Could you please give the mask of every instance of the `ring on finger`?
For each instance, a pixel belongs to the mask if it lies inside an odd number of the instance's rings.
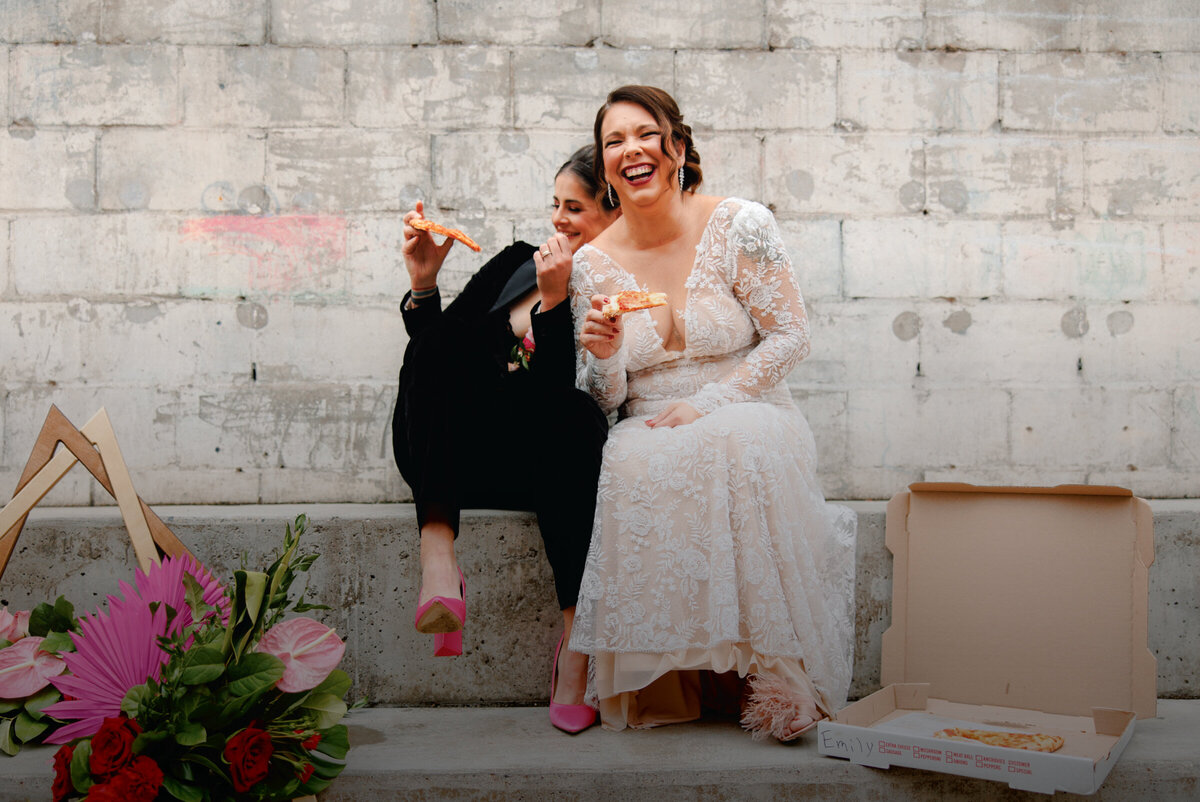
[[[549,248],[543,246],[540,250],[540,254],[544,257],[548,257],[551,253]]]

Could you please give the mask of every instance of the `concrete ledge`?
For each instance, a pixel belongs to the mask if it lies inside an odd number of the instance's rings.
[[[552,729],[545,708],[450,709],[377,708],[357,711],[349,719],[351,745],[348,768],[321,798],[322,802],[360,802],[364,800],[487,799],[493,801],[542,799],[623,799],[659,802],[798,799],[829,800],[1047,800],[1048,796],[1015,791],[999,783],[902,768],[877,770],[818,755],[814,733],[793,745],[754,741],[732,722],[701,722],[640,731],[608,732],[596,727],[573,738]],[[1195,733],[1200,731],[1200,701],[1161,700],[1158,718],[1139,721],[1132,741],[1097,794],[1087,797],[1059,793],[1054,800],[1189,802],[1196,799],[1200,757],[1195,747]],[[11,759],[0,758],[0,802],[47,799],[52,776],[50,747],[35,747]]]
[[[467,579],[469,617],[461,659],[432,658],[431,639],[414,632],[411,621],[418,582],[415,514],[412,505],[290,505],[156,507],[157,512],[189,547],[223,577],[237,567],[244,553],[250,565],[261,565],[281,542],[284,524],[305,511],[312,522],[306,544],[323,555],[313,568],[309,598],[333,607],[324,618],[349,640],[345,666],[355,682],[354,692],[377,705],[499,705],[544,703],[548,690],[547,667],[561,624],[536,524],[530,514],[477,510],[465,513],[457,550]],[[19,608],[63,594],[85,608],[94,608],[131,573],[133,554],[116,508],[36,508],[0,585],[0,600]],[[1158,695],[1168,698],[1197,698],[1200,657],[1200,500],[1151,501],[1155,516],[1156,561],[1150,573],[1150,645],[1158,660]],[[846,502],[858,515],[856,656],[852,698],[878,689],[881,636],[890,622],[891,558],[884,545],[884,502]]]

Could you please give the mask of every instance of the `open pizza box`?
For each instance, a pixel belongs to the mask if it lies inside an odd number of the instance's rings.
[[[894,557],[892,622],[882,641],[882,690],[847,706],[818,727],[818,752],[874,767],[906,766],[1004,782],[1017,789],[1047,793],[1060,790],[1087,795],[1096,792],[1132,736],[1136,719],[1156,716],[1156,664],[1147,646],[1148,569],[1153,560],[1153,528],[1150,507],[1125,488],[1065,485],[1051,488],[987,487],[948,483],[919,483],[896,495],[887,506],[886,543]],[[1056,752],[1038,752],[937,737],[936,733],[952,728],[1058,735],[1064,742]]]

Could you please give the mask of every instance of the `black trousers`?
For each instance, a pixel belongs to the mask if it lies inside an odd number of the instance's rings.
[[[393,446],[397,465],[413,492],[420,526],[433,519],[448,522],[457,537],[461,509],[484,508],[531,511],[536,514],[546,554],[554,574],[560,608],[575,606],[591,535],[602,449],[607,433],[607,420],[591,396],[571,386],[552,386],[525,370],[505,374],[468,334],[445,320],[416,336],[407,349],[393,421]]]

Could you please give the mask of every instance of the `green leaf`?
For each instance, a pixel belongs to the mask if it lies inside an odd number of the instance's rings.
[[[36,719],[41,719],[44,715],[42,711],[46,707],[53,704],[61,699],[61,693],[52,685],[43,689],[25,700],[24,707],[25,711],[31,716]]]
[[[316,775],[330,779],[337,777],[345,767],[345,762],[332,760],[317,752],[311,752],[308,756],[309,761],[314,765]]]
[[[340,669],[334,669],[325,680],[312,690],[312,693],[326,693],[342,698],[351,687],[351,680],[347,673]]]
[[[40,735],[49,727],[49,723],[36,720],[27,713],[23,711],[16,716],[12,729],[15,736],[23,743],[28,743],[32,741]]]
[[[22,707],[22,700],[16,700],[0,699],[0,715],[2,715],[17,710]]]
[[[141,710],[155,695],[151,689],[145,684],[131,687],[126,693],[121,704],[121,711],[126,714],[129,718],[137,718]]]
[[[225,780],[228,785],[231,782],[223,769],[211,760],[198,752],[189,751],[180,756],[180,760],[197,764],[204,767],[220,778]]]
[[[73,786],[79,793],[86,793],[94,783],[90,776],[89,762],[91,747],[91,739],[80,742],[75,748],[70,765],[70,775]]]
[[[58,654],[62,652],[74,652],[74,644],[67,632],[54,631],[47,635],[40,647],[40,651],[44,651],[53,654]]]
[[[0,751],[10,756],[15,756],[20,750],[20,744],[13,739],[13,729],[14,719],[10,718],[0,720]]]
[[[180,677],[180,682],[184,685],[196,685],[210,682],[221,676],[225,670],[225,658],[219,649],[208,647],[197,647],[187,652],[183,663],[184,667]]]
[[[230,680],[228,691],[231,697],[244,697],[260,693],[274,686],[283,675],[285,666],[279,659],[269,654],[255,652],[246,655],[239,661],[229,666],[228,673]]]
[[[42,603],[36,606],[31,612],[29,623],[29,634],[36,636],[47,636],[51,631],[66,632],[75,628],[73,605],[60,595],[53,606],[46,603]]]
[[[328,779],[320,776],[315,773],[310,778],[309,782],[301,786],[300,793],[310,795],[316,795],[325,790],[332,784],[332,779]]]
[[[166,731],[160,730],[153,730],[138,734],[135,738],[131,748],[134,754],[142,754],[150,747],[163,741],[170,737]]]
[[[239,583],[239,590],[242,596],[246,613],[252,625],[258,621],[266,591],[268,577],[265,573],[253,571],[237,572],[244,576],[243,583]]]
[[[317,714],[317,721],[315,725],[316,729],[325,729],[333,726],[343,718],[347,711],[347,706],[341,698],[332,694],[324,693],[312,693],[300,706]]]
[[[339,724],[321,732],[322,737],[316,751],[335,759],[344,759],[349,749],[348,729],[345,725]]]
[[[200,788],[195,785],[181,781],[169,775],[164,774],[162,784],[162,788],[176,799],[182,802],[201,802],[203,799],[203,794]]]
[[[176,732],[175,737],[177,743],[182,746],[195,746],[205,742],[207,738],[207,734],[203,725],[197,722],[189,722],[185,727]]]

